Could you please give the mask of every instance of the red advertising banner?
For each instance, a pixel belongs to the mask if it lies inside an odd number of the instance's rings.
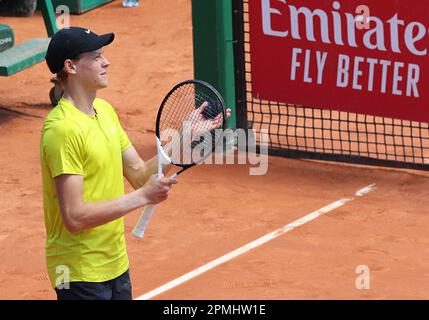
[[[424,122],[429,122],[429,32],[429,0],[337,0],[249,0],[251,68],[252,91],[254,98],[349,112]]]

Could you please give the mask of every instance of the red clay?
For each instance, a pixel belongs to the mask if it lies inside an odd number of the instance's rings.
[[[429,177],[427,173],[294,160],[271,157],[267,175],[250,177],[247,165],[200,166],[183,174],[168,201],[159,206],[144,240],[138,242],[129,235],[141,212],[137,210],[126,217],[126,229],[134,291],[136,297],[270,232],[343,197],[352,197],[357,190],[376,182],[376,190],[347,204],[342,207],[157,297],[161,299],[375,299],[427,299],[429,290],[429,239],[427,235],[429,224]],[[56,299],[47,279],[44,257],[44,229],[39,162],[39,139],[43,118],[49,110],[50,73],[43,63],[8,78],[0,78],[0,107],[22,112],[27,116],[0,110],[0,221],[0,299]],[[99,94],[114,105],[127,132],[143,158],[147,159],[155,153],[153,129],[157,107],[166,93],[176,82],[193,78],[191,0],[143,1],[139,8],[124,10],[117,1],[80,16],[72,16],[72,24],[90,28],[98,33],[114,31],[117,37],[113,45],[106,49],[106,55],[112,64],[110,68],[110,87]],[[1,18],[0,22],[13,26],[18,44],[31,37],[45,36],[42,17],[38,14],[29,18]],[[367,265],[371,272],[371,290],[358,290],[355,286],[357,265]]]

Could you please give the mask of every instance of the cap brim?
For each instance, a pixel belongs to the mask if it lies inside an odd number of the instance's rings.
[[[115,37],[114,33],[109,33],[107,34],[106,34],[99,36],[101,46],[100,47],[106,46],[113,42]]]
[[[109,33],[107,34],[101,35],[97,37],[96,41],[95,41],[89,46],[82,51],[80,53],[92,51],[97,50],[112,43],[115,37],[114,33]]]

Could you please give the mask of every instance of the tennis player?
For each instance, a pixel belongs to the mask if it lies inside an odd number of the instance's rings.
[[[98,35],[87,29],[72,27],[58,31],[52,38],[46,56],[46,62],[51,72],[56,74],[64,89],[64,96],[45,119],[40,144],[40,152],[43,186],[43,195],[45,222],[47,236],[46,247],[46,260],[49,277],[59,300],[70,299],[132,299],[132,291],[124,232],[124,215],[135,209],[151,204],[157,204],[167,199],[169,191],[176,182],[175,178],[156,179],[157,158],[145,162],[141,159],[122,128],[116,113],[109,103],[96,97],[97,91],[107,87],[109,61],[103,56],[103,47],[114,41],[114,34]],[[124,176],[136,190],[124,195]]]

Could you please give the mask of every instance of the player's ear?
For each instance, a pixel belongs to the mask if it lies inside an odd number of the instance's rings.
[[[68,73],[69,74],[76,74],[76,65],[74,61],[70,59],[66,59],[64,62],[64,71]]]

